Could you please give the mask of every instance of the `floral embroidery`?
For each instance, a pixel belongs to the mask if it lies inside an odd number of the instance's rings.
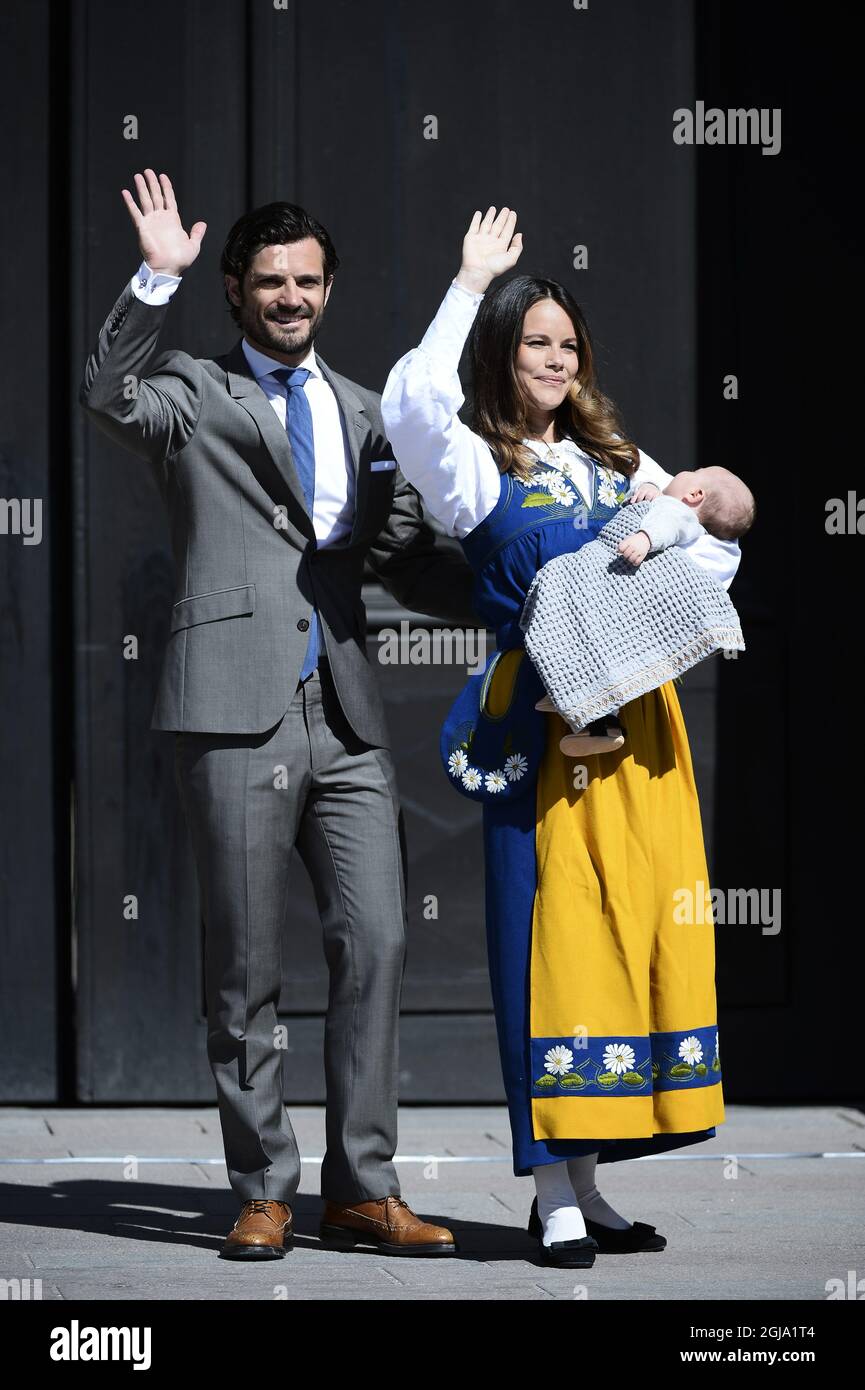
[[[504,479],[500,509],[494,522],[484,521],[463,542],[463,548],[473,568],[480,569],[506,544],[548,524],[571,523],[577,530],[585,530],[587,539],[593,538],[619,505],[628,499],[631,484],[627,478],[593,460],[570,440],[555,446],[562,451],[543,459],[533,450],[532,470],[526,480],[509,473]],[[567,498],[561,492],[562,485],[568,488]],[[574,502],[569,500],[573,490]]]
[[[635,1054],[632,1048],[626,1044],[618,1043],[609,1045],[604,1049],[603,1059],[604,1065],[607,1070],[618,1074],[633,1069],[635,1060]]]
[[[538,460],[538,466],[529,476],[523,486],[533,489],[528,491],[521,504],[521,508],[554,505],[573,508],[577,502],[584,508],[586,504],[575,480],[576,469],[575,460],[564,455],[551,453],[548,461]],[[597,504],[607,509],[612,509],[620,505],[627,499],[629,486],[627,478],[611,469],[591,461],[598,474],[597,493]],[[571,452],[578,455],[582,453],[572,444]]]
[[[556,504],[566,507],[573,507],[576,501],[583,501],[570,477],[573,467],[569,460],[561,461],[557,459],[555,464],[541,464],[528,478],[527,485],[536,490],[528,491],[520,506],[525,507],[546,506]]]
[[[551,495],[555,501],[564,506],[573,506],[577,499],[575,494],[564,478],[559,482],[554,482],[550,484],[549,489]]]
[[[509,781],[517,781],[527,772],[528,768],[527,761],[523,755],[519,754],[513,754],[506,759],[505,766],[505,773]]]
[[[507,789],[508,783],[518,782],[528,772],[528,762],[526,757],[518,752],[511,753],[506,757],[503,768],[495,769],[485,774],[483,770],[469,766],[468,743],[450,753],[447,762],[448,770],[453,777],[461,781],[468,791],[479,791],[485,786],[490,793],[497,794]],[[510,733],[505,742],[505,752],[510,744]]]
[[[640,1089],[651,1085],[651,1069],[648,1057],[637,1069],[633,1064],[634,1054],[630,1048],[625,1049],[631,1054],[629,1062],[622,1053],[616,1053],[608,1065],[609,1048],[607,1048],[601,1065],[589,1057],[574,1069],[571,1062],[564,1066],[553,1067],[545,1062],[548,1072],[555,1071],[556,1075],[542,1075],[535,1080],[534,1087],[549,1092],[557,1085],[556,1076],[560,1088],[571,1093],[591,1088],[598,1088],[605,1092],[615,1089],[621,1084],[631,1090]],[[556,1047],[547,1052],[547,1058],[564,1051],[571,1059],[573,1054],[561,1047]],[[626,1048],[626,1045],[616,1043],[615,1047]]]
[[[679,1057],[690,1063],[696,1064],[702,1061],[703,1051],[699,1041],[696,1037],[690,1036],[682,1040],[679,1047],[678,1052]]]
[[[531,474],[528,480],[533,486],[551,489],[553,485],[559,485],[564,483],[565,471],[557,467],[549,466],[540,469]]]
[[[607,467],[598,465],[599,480],[598,485],[598,500],[606,506],[613,507],[620,505],[625,501],[628,495],[628,481],[624,476]],[[617,486],[617,481],[626,485],[624,491]]]
[[[696,1034],[653,1034],[644,1044],[648,1053],[638,1064],[633,1042],[619,1041],[597,1042],[593,1048],[589,1039],[588,1055],[579,1064],[575,1064],[573,1051],[563,1042],[532,1039],[534,1081],[532,1090],[537,1094],[626,1094],[641,1090],[645,1091],[678,1089],[689,1084],[695,1086],[715,1084],[720,1080],[720,1062],[717,1030],[715,1036],[714,1056],[708,1066],[705,1061],[708,1030],[702,1030],[703,1040]],[[536,1074],[542,1056],[544,1073]],[[670,1048],[674,1048],[680,1060],[676,1060]],[[667,1041],[677,1037],[679,1042]]]
[[[573,1053],[563,1045],[559,1045],[546,1052],[544,1064],[547,1072],[559,1075],[563,1075],[570,1072],[573,1066]]]

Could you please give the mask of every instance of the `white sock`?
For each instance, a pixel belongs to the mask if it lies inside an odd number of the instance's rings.
[[[595,1170],[598,1154],[594,1153],[568,1159],[567,1164],[570,1182],[583,1217],[596,1223],[616,1229],[629,1229],[631,1224],[612,1208],[600,1194],[595,1183]]]
[[[554,1241],[563,1241],[585,1237],[587,1233],[584,1220],[571,1183],[566,1159],[558,1162],[533,1167],[538,1199],[538,1214],[543,1227],[542,1242],[548,1246]]]

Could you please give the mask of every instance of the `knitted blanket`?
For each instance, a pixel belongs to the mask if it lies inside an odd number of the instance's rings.
[[[723,586],[676,545],[648,555],[636,569],[616,552],[619,540],[641,528],[641,518],[651,505],[650,501],[622,507],[594,538],[576,551],[557,556],[539,570],[529,588],[520,620],[527,651],[557,711],[579,728],[681,674],[719,649],[745,650],[739,617]]]

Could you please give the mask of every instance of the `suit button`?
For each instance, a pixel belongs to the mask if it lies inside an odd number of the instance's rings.
[[[300,618],[297,623],[297,628],[301,631],[307,631],[310,625],[308,620],[304,618]]]

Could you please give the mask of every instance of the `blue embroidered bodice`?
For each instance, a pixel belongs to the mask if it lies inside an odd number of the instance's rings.
[[[592,539],[617,510],[627,495],[628,479],[596,463],[592,469],[593,493],[589,508],[563,464],[538,461],[529,481],[525,482],[510,474],[502,474],[499,500],[490,515],[461,542],[467,559],[475,572],[474,606],[496,632],[496,647],[500,650],[524,646],[524,636],[518,624],[529,586],[540,568],[555,556],[578,549],[587,541]]]
[[[528,659],[518,663],[507,707],[499,714],[487,709],[487,691],[496,666],[506,651],[525,647],[519,622],[529,587],[540,568],[556,556],[579,549],[611,519],[629,493],[626,477],[593,463],[591,506],[587,506],[571,476],[567,457],[558,456],[553,462],[539,461],[526,483],[510,474],[502,474],[499,499],[491,513],[461,543],[475,574],[474,607],[496,632],[496,651],[489,656],[484,673],[470,677],[448,712],[440,735],[440,757],[453,787],[463,795],[484,803],[488,813],[499,807],[507,818],[509,802],[526,796],[536,781],[546,739],[545,717],[535,706],[545,688]]]

